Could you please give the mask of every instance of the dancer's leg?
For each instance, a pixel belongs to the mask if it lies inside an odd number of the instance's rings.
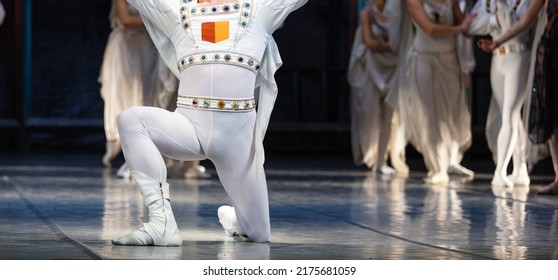
[[[523,102],[522,93],[524,89],[520,86],[525,84],[525,77],[520,77],[521,71],[518,67],[517,63],[514,59],[521,59],[521,57],[511,57],[515,54],[510,54],[505,57],[497,57],[496,64],[493,64],[494,69],[492,70],[491,79],[493,90],[493,94],[500,110],[501,114],[502,125],[498,134],[497,145],[497,157],[496,168],[492,184],[499,185],[513,186],[513,184],[507,176],[507,167],[510,161],[516,145],[518,137],[518,122],[521,122],[521,107]]]
[[[395,174],[395,170],[386,164],[387,158],[387,151],[389,143],[391,136],[392,123],[393,109],[389,106],[383,104],[383,106],[380,106],[381,114],[381,124],[379,136],[377,156],[376,164],[374,166],[377,172],[388,175],[392,175]]]
[[[407,143],[405,135],[405,130],[404,126],[401,122],[397,111],[394,111],[393,116],[391,132],[391,138],[390,142],[389,153],[391,164],[395,169],[398,176],[406,177],[409,173],[409,168],[406,163],[405,154],[405,150]]]
[[[555,177],[554,181],[548,185],[539,189],[538,188],[538,193],[544,195],[558,195],[558,129],[556,129],[551,137],[548,142],[549,147],[551,155]]]
[[[429,170],[430,177],[426,178],[426,182],[434,184],[443,183],[447,183],[449,179],[447,172],[449,157],[449,151],[446,144],[443,143],[440,130],[438,113],[435,107],[436,102],[433,87],[436,83],[435,74],[436,69],[432,66],[429,58],[418,60],[416,69],[418,90],[422,104],[429,112],[424,112],[426,115],[425,131],[428,132],[424,141],[425,145],[421,148],[425,163]]]
[[[113,244],[117,245],[138,246],[152,245],[163,246],[181,246],[182,240],[170,204],[169,186],[166,182],[166,167],[161,153],[179,159],[198,159],[203,157],[202,150],[193,125],[186,117],[177,113],[172,113],[163,109],[151,107],[133,107],[121,113],[118,117],[118,127],[121,138],[124,155],[131,171],[132,176],[143,196],[145,204],[149,211],[149,222],[139,229],[113,240]]]
[[[240,235],[244,235],[256,242],[269,242],[270,232],[269,209],[267,187],[263,166],[257,167],[254,158],[254,137],[253,137],[256,115],[253,111],[246,113],[213,112],[213,133],[207,153],[208,157],[214,163],[219,177],[232,203],[232,208],[223,207],[219,209],[219,218],[226,231],[230,233],[235,232]]]
[[[118,126],[121,137],[122,147],[126,161],[131,171],[139,171],[159,181],[166,182],[167,174],[166,166],[162,154],[172,159],[185,160],[197,160],[205,158],[193,124],[190,120],[181,114],[154,107],[132,107],[119,115],[118,120]]]

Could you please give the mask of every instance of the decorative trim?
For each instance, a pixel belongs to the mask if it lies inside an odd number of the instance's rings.
[[[255,73],[260,69],[260,63],[255,59],[247,55],[229,52],[224,52],[219,51],[215,52],[211,52],[197,53],[190,54],[181,58],[178,62],[178,67],[181,72],[190,66],[203,64],[214,63],[229,64],[241,67],[243,67],[252,71]]]
[[[179,95],[177,105],[180,107],[187,107],[196,109],[200,109],[220,111],[245,112],[255,110],[256,106],[255,98],[246,99],[238,98],[240,99],[228,98],[215,98],[195,96],[185,96]]]

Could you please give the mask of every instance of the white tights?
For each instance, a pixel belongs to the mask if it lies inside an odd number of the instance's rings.
[[[270,230],[268,196],[265,176],[256,176],[256,163],[254,159],[254,130],[256,118],[256,111],[240,112],[210,111],[201,109],[179,108],[174,112],[152,107],[133,107],[119,114],[117,121],[125,158],[131,170],[141,172],[154,179],[162,182],[166,182],[167,172],[162,154],[173,159],[186,161],[208,159],[212,161],[235,210],[238,225],[243,233],[256,242],[264,242],[269,240]],[[231,97],[240,98],[253,97],[255,76],[252,72],[238,67],[226,65],[203,65],[190,67],[182,73],[179,94],[184,95],[212,97]]]
[[[525,130],[521,117],[521,109],[525,99],[525,92],[529,67],[529,52],[523,53],[513,53],[505,55],[496,55],[493,57],[491,70],[491,81],[493,92],[494,101],[496,102],[501,115],[501,127],[498,133],[496,145],[496,168],[493,183],[500,183],[511,184],[507,178],[507,167],[513,155],[514,176],[528,176],[526,173],[526,164],[524,152],[526,143]]]

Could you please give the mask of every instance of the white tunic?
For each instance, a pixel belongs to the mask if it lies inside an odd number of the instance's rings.
[[[201,4],[194,0],[127,0],[139,10],[153,41],[167,64],[176,76],[180,77],[179,71],[196,64],[217,63],[233,65],[249,69],[258,75],[253,89],[259,88],[255,139],[256,147],[256,161],[260,167],[264,160],[263,145],[263,140],[277,94],[277,85],[274,78],[274,73],[282,64],[280,56],[272,34],[283,22],[290,13],[305,4],[308,0],[246,0],[215,4]],[[202,32],[202,24],[211,22],[228,22],[228,35],[226,39],[216,42],[205,41]]]

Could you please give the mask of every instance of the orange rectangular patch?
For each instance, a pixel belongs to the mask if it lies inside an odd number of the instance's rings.
[[[222,21],[220,22],[208,22],[202,23],[202,40],[207,41],[213,43],[217,43],[229,39],[229,21]]]

